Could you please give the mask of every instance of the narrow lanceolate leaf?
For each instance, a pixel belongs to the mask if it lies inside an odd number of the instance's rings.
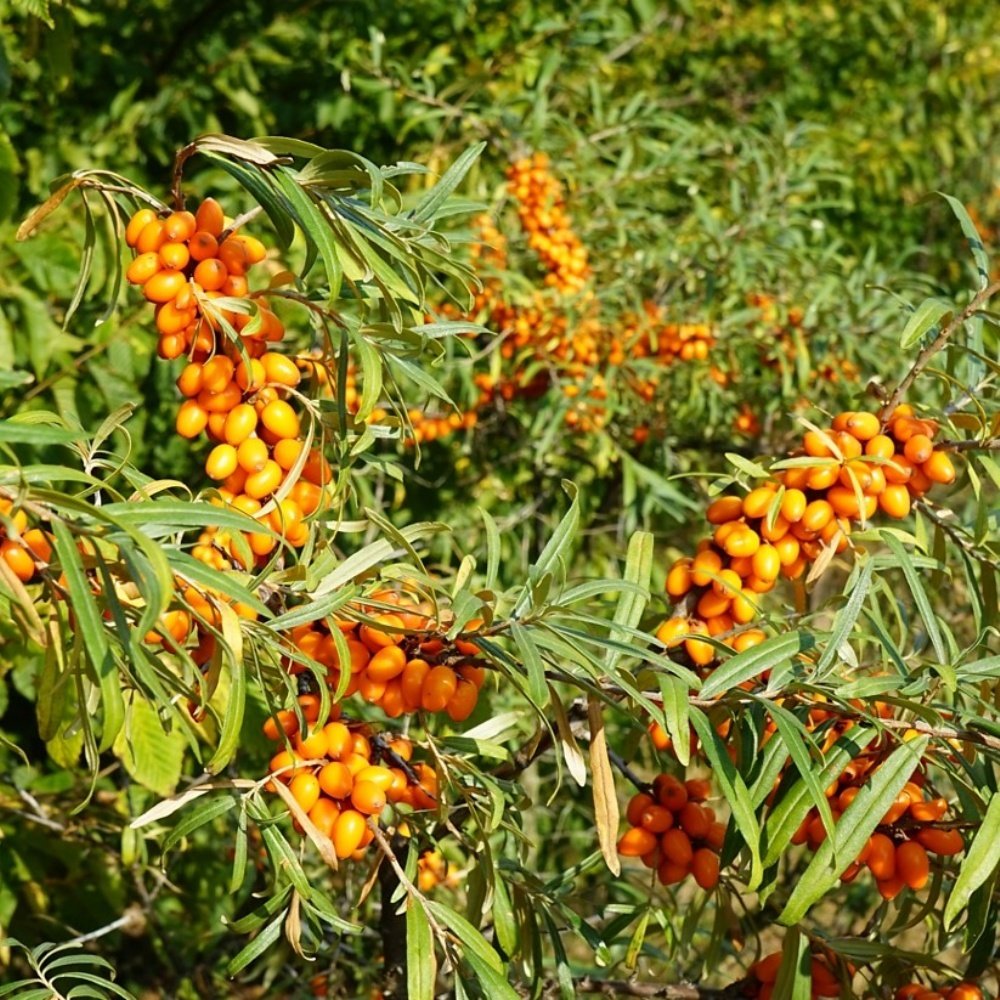
[[[847,602],[838,614],[828,643],[817,665],[814,677],[822,678],[836,661],[841,645],[853,629],[869,591],[874,564],[871,560],[866,560],[854,584]]]
[[[690,737],[689,706],[690,689],[682,679],[664,674],[658,674],[657,678],[661,692],[665,728],[671,740],[674,753],[682,766],[686,766],[690,761],[691,741]]]
[[[430,222],[438,211],[457,188],[480,155],[486,147],[486,141],[470,146],[451,165],[435,186],[423,197],[412,212],[412,218],[419,222]]]
[[[927,737],[919,737],[898,747],[874,773],[842,815],[836,826],[836,836],[823,842],[795,887],[779,919],[786,926],[797,924],[811,907],[833,887],[841,875],[857,856],[916,768],[929,741]]]
[[[229,963],[226,968],[226,974],[231,977],[235,975],[267,951],[280,937],[287,908],[279,913],[257,936],[254,940],[238,953]]]
[[[625,581],[639,589],[628,588],[622,591],[618,601],[610,634],[611,639],[620,642],[627,642],[629,638],[627,630],[636,629],[649,599],[649,586],[653,560],[653,536],[649,532],[636,531],[629,540],[624,576]],[[605,657],[608,670],[612,670],[619,658],[619,651],[608,646]]]
[[[1000,862],[1000,793],[995,793],[991,798],[981,825],[974,838],[960,869],[959,874],[944,911],[944,924],[946,929],[950,929],[966,907],[974,891],[989,879]]]
[[[544,665],[540,652],[529,631],[513,621],[510,625],[510,633],[515,642],[521,660],[526,672],[528,694],[535,706],[540,709],[548,704],[549,690],[545,675]]]
[[[432,932],[423,907],[411,898],[407,903],[406,918],[407,972],[407,1000],[433,1000],[435,993],[436,967],[436,959]]]
[[[563,486],[572,499],[571,506],[556,528],[531,570],[532,579],[538,581],[547,573],[552,572],[559,562],[569,551],[576,538],[580,514],[577,487],[569,481],[564,481]],[[517,616],[530,605],[532,592],[531,587],[526,585],[513,610],[513,616]]]
[[[812,993],[812,985],[810,943],[807,937],[797,928],[792,928],[787,933],[783,942],[781,963],[773,992],[773,1000],[810,1000]]]
[[[900,346],[905,350],[910,348],[917,344],[929,330],[938,326],[943,318],[954,310],[950,303],[937,298],[932,297],[926,299],[913,311],[908,320],[901,335]]]
[[[979,232],[969,215],[963,203],[959,199],[938,191],[945,198],[959,222],[970,248],[978,275],[980,288],[986,288],[990,280],[991,268],[989,259]]]
[[[162,849],[164,856],[175,846],[197,829],[212,822],[232,809],[236,805],[237,799],[231,795],[225,795],[208,800],[189,812],[177,825],[172,828],[162,844]]]
[[[230,605],[220,604],[218,608],[221,620],[221,630],[224,641],[223,656],[229,670],[230,684],[221,730],[215,752],[205,768],[210,773],[218,773],[231,760],[237,749],[244,714],[246,697],[246,671],[243,660],[243,643],[238,617]]]
[[[690,721],[697,734],[724,796],[730,806],[734,823],[743,837],[751,856],[751,871],[747,884],[750,891],[756,890],[764,879],[760,853],[760,830],[747,787],[729,756],[727,748],[705,714],[698,709],[690,713]]]
[[[799,653],[812,647],[814,640],[807,633],[791,632],[768,640],[731,657],[713,672],[701,688],[700,697],[710,697],[723,693],[768,670],[773,670]]]
[[[918,573],[912,560],[900,541],[891,532],[883,532],[882,537],[897,560],[919,611],[936,656],[939,663],[947,663],[948,657],[936,618]]]
[[[593,791],[594,811],[600,849],[608,867],[616,877],[621,873],[621,867],[616,845],[620,816],[613,775],[609,758],[602,711],[602,703],[594,695],[588,695],[588,719],[591,738],[589,752]]]
[[[124,703],[117,666],[99,610],[73,537],[66,522],[60,520],[53,523],[56,554],[66,579],[70,605],[76,617],[77,625],[100,689],[103,720],[98,751],[103,752],[111,747],[124,722]]]

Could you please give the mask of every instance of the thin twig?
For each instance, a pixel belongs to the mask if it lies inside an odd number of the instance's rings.
[[[996,281],[977,292],[967,306],[947,324],[930,344],[920,351],[910,369],[894,390],[882,410],[883,427],[888,422],[888,418],[905,396],[909,388],[934,355],[940,351],[959,328],[975,314],[994,295],[1000,290],[1000,281]]]

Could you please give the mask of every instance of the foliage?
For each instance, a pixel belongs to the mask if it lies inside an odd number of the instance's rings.
[[[10,4],[0,60],[0,246],[0,446],[0,737],[0,959],[16,996],[151,995],[483,996],[888,996],[917,980],[959,1000],[997,991],[998,621],[996,272],[986,223],[994,216],[996,43],[982,33],[989,7],[684,4],[490,4],[279,8],[258,3],[180,11],[159,1],[120,10],[88,4]],[[759,557],[783,518],[796,555],[771,572]],[[238,449],[250,439],[277,478],[256,490]],[[813,530],[784,505],[799,486],[817,519]],[[865,451],[877,429],[889,451]]]

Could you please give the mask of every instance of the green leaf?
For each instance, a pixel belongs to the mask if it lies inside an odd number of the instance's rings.
[[[949,302],[933,297],[926,299],[914,309],[907,322],[901,335],[900,344],[901,348],[905,350],[910,348],[917,344],[930,329],[938,327],[943,317],[951,313],[954,307]]]
[[[468,148],[453,162],[434,187],[424,196],[413,210],[411,216],[416,222],[430,222],[438,211],[457,188],[474,163],[486,147],[486,142],[480,142]]]
[[[813,636],[803,632],[791,632],[770,639],[733,656],[716,668],[704,683],[700,693],[700,697],[711,697],[730,690],[743,682],[768,670],[772,670],[814,645]]]
[[[963,203],[958,199],[942,192],[937,192],[947,201],[958,221],[970,247],[979,279],[979,286],[982,290],[989,285],[991,270],[989,258],[986,252],[979,232],[969,215]]]
[[[847,602],[838,614],[830,638],[816,667],[814,678],[823,678],[836,661],[841,645],[853,629],[869,591],[874,565],[871,560],[866,560],[852,588]]]
[[[572,499],[571,505],[548,541],[531,570],[532,581],[538,581],[547,573],[552,572],[562,558],[566,555],[576,539],[580,516],[579,500],[577,488],[573,483],[563,480],[563,487]],[[516,617],[530,605],[532,598],[532,587],[526,584],[511,614]]]
[[[834,886],[840,876],[857,856],[903,787],[919,764],[921,755],[929,742],[928,737],[919,737],[898,747],[877,769],[839,819],[835,837],[826,839],[813,857],[804,873],[796,884],[778,922],[790,927],[799,922],[810,908]]]
[[[279,167],[273,172],[278,184],[292,208],[294,217],[308,243],[317,249],[324,265],[328,287],[328,300],[332,301],[339,297],[343,273],[333,236],[328,222],[312,200],[299,184],[296,173],[289,168]]]
[[[782,959],[773,993],[773,1000],[811,1000],[812,990],[811,961],[809,938],[796,927],[789,930],[785,937],[782,948]]]
[[[621,642],[627,641],[628,635],[624,630],[637,628],[649,598],[649,587],[652,568],[654,539],[651,533],[637,530],[629,540],[624,576],[624,580],[633,586],[620,593],[610,633],[612,639]],[[619,659],[619,652],[610,646],[606,652],[605,661],[610,672]]]
[[[1000,863],[1000,793],[994,793],[991,797],[980,827],[974,837],[959,871],[958,877],[946,903],[943,919],[945,929],[950,929],[966,907],[974,891],[988,879]]]
[[[24,444],[41,446],[55,444],[67,444],[85,439],[83,430],[73,431],[60,427],[30,421],[25,417],[0,420],[0,443]]]
[[[100,688],[103,719],[98,752],[104,752],[112,746],[124,722],[125,711],[117,665],[103,623],[100,611],[91,589],[73,537],[66,522],[59,520],[53,523],[55,550],[65,577],[69,598],[86,651]]]
[[[689,687],[682,679],[658,672],[657,678],[661,692],[665,727],[671,740],[673,751],[681,765],[686,767],[690,761],[691,749],[689,714]]]
[[[240,951],[226,966],[226,974],[230,977],[234,976],[275,944],[280,936],[287,910],[282,910],[266,926],[253,941]]]
[[[517,623],[512,621],[509,627],[510,634],[517,646],[520,657],[526,671],[528,691],[529,696],[536,707],[541,708],[548,704],[549,690],[545,674],[544,664],[538,648],[529,631]]]
[[[231,795],[220,795],[201,802],[187,813],[170,831],[165,838],[162,845],[162,851],[165,856],[171,849],[196,830],[212,822],[232,809],[236,805],[237,799]]]
[[[918,573],[909,554],[898,539],[890,532],[882,531],[881,536],[896,558],[906,580],[925,626],[939,663],[948,663],[948,657],[937,621]]]
[[[730,757],[726,746],[705,714],[699,710],[693,710],[690,714],[691,723],[699,737],[702,745],[724,797],[729,804],[736,827],[742,835],[751,855],[751,870],[747,885],[751,892],[760,886],[763,876],[760,852],[760,831],[748,790],[741,775],[737,771]]]
[[[186,742],[184,735],[176,724],[170,733],[166,733],[155,707],[137,694],[128,707],[125,724],[114,743],[114,751],[134,780],[165,798],[172,795],[180,778]]]
[[[436,960],[434,942],[429,922],[422,906],[410,898],[407,902],[406,917],[407,971],[407,997],[411,1000],[434,1000],[436,977]]]

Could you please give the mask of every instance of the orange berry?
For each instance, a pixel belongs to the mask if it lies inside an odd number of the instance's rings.
[[[230,444],[219,444],[212,450],[206,461],[205,470],[210,479],[223,480],[236,471],[238,463],[236,449]]]
[[[878,497],[878,503],[882,510],[890,517],[900,519],[905,517],[910,513],[911,499],[909,491],[904,484],[889,484]]]
[[[905,441],[904,454],[907,459],[915,465],[919,465],[927,461],[933,453],[933,441],[925,434],[917,433]]]
[[[895,846],[890,838],[884,834],[876,832],[869,840],[869,848],[866,863],[876,879],[882,881],[891,879],[895,876],[896,870]]]
[[[268,460],[263,469],[247,476],[244,488],[246,494],[256,499],[260,499],[274,492],[282,481],[282,470],[274,461]]]
[[[354,809],[347,809],[340,813],[335,822],[332,839],[337,857],[341,859],[347,858],[356,851],[364,838],[367,828],[364,817]]]
[[[266,428],[278,438],[297,438],[300,428],[299,419],[292,407],[284,400],[276,399],[265,406],[260,415],[261,421]]]
[[[674,826],[674,814],[663,806],[655,804],[650,804],[642,812],[639,825],[653,834],[662,834]]]
[[[679,826],[693,840],[700,840],[706,836],[710,824],[710,820],[702,807],[693,801],[688,801],[681,811],[678,818]]]
[[[626,819],[631,826],[638,826],[642,825],[642,816],[649,807],[656,804],[654,798],[647,793],[640,792],[636,794],[630,799],[626,809]]]
[[[878,418],[872,413],[858,412],[849,414],[843,429],[860,441],[867,442],[879,435],[880,426]]]
[[[237,451],[237,460],[240,468],[248,474],[257,473],[264,469],[269,459],[269,451],[267,446],[261,439],[254,437],[248,437],[239,444]]]
[[[385,808],[386,802],[385,791],[370,780],[360,780],[356,779],[351,794],[352,805],[361,813],[368,815],[377,815]]]
[[[197,230],[209,233],[214,237],[219,237],[223,231],[225,223],[222,208],[214,198],[206,198],[197,209],[195,220]]]
[[[373,616],[373,621],[385,627],[381,629],[375,625],[362,624],[358,631],[360,640],[370,649],[374,651],[399,643],[403,636],[401,631],[404,627],[402,620],[395,614],[382,614]]]
[[[472,682],[459,678],[455,692],[449,700],[446,706],[446,711],[453,722],[461,722],[468,718],[475,709],[478,699],[478,688]]]
[[[962,852],[965,847],[963,838],[959,830],[949,829],[925,828],[917,831],[915,836],[917,841],[930,852],[943,856],[951,856]]]
[[[164,304],[172,301],[186,284],[187,280],[181,271],[175,270],[161,270],[150,277],[143,285],[143,293],[146,299],[152,302]],[[175,333],[180,331],[175,330],[165,331]]]
[[[717,499],[709,505],[706,511],[706,518],[710,524],[717,525],[738,519],[742,514],[743,503],[739,497],[731,496],[725,496]]]
[[[657,845],[657,839],[655,835],[642,827],[632,827],[621,837],[617,845],[619,854],[625,857],[640,857],[652,851]]]
[[[322,796],[308,813],[309,819],[321,834],[331,839],[335,824],[340,814],[340,808],[330,799]],[[326,996],[325,991],[322,995]]]
[[[273,352],[267,352],[261,356],[260,361],[264,368],[267,381],[289,387],[297,386],[301,378],[301,373],[294,361],[284,355]]]
[[[702,847],[694,851],[691,866],[691,871],[697,884],[706,891],[710,891],[718,884],[720,869],[719,856],[710,849]]]
[[[684,866],[690,866],[693,858],[693,850],[690,839],[686,833],[682,830],[675,828],[663,833],[660,844],[666,859],[677,865]]]
[[[457,686],[457,674],[449,667],[441,665],[432,668],[427,675],[422,686],[421,704],[424,710],[434,712],[443,711],[455,693]]]
[[[919,890],[925,887],[929,879],[929,861],[926,849],[918,842],[910,840],[897,847],[895,861],[897,874],[907,886],[914,890]]]
[[[156,213],[150,209],[140,209],[132,216],[127,225],[125,235],[125,239],[128,246],[135,247],[139,236],[146,226],[156,221]]]
[[[934,451],[931,455],[922,465],[922,470],[931,482],[948,486],[956,480],[956,471],[953,463],[947,453],[940,451]]]
[[[694,585],[700,587],[707,586],[722,569],[722,560],[718,553],[709,549],[698,553],[695,557],[692,564],[691,580]]]
[[[155,219],[142,228],[137,237],[135,246],[140,255],[153,252],[157,253],[167,238],[163,223]]]
[[[669,596],[676,600],[682,597],[690,590],[692,585],[691,560],[687,559],[680,559],[673,564],[667,576],[665,589]]]

